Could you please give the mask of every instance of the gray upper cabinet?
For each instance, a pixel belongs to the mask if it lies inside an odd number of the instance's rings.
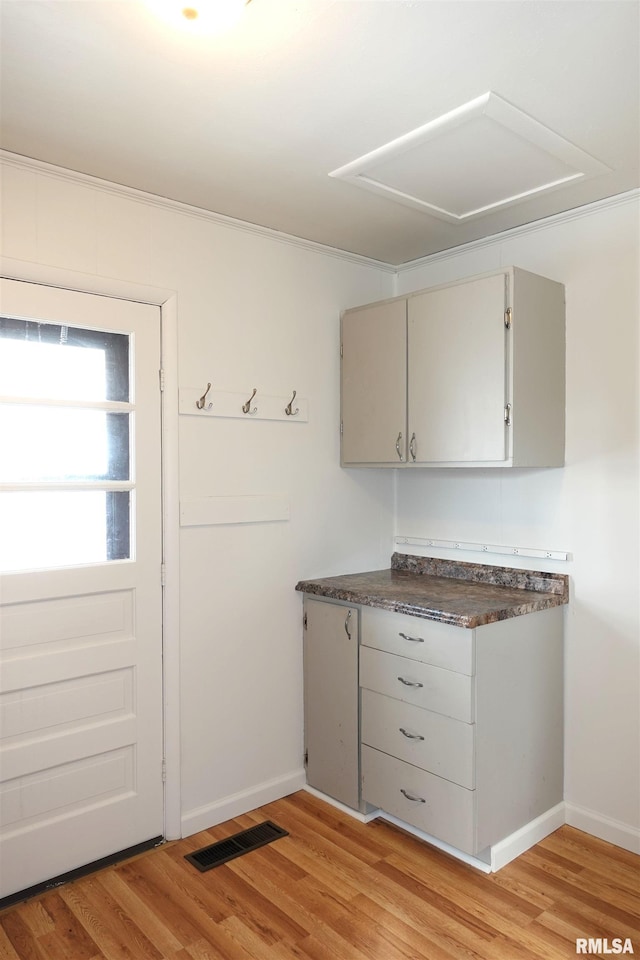
[[[564,285],[513,267],[454,284],[444,285],[382,303],[345,311],[342,317],[342,465],[429,467],[434,466],[561,466],[564,462],[564,372],[565,352]]]
[[[356,464],[397,463],[406,461],[407,453],[406,429],[407,425],[407,306],[405,298],[348,311],[343,317],[341,350],[342,356],[342,452],[344,461]]]

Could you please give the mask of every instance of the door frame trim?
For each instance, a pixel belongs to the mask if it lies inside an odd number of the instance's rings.
[[[165,584],[163,589],[162,666],[163,684],[163,733],[165,772],[164,793],[164,835],[167,840],[181,838],[180,725],[180,682],[179,505],[179,477],[178,354],[177,291],[90,274],[76,272],[33,262],[2,258],[0,264],[0,277],[155,305],[160,309],[161,362],[164,373],[164,388],[161,394],[162,440],[162,493],[163,513],[162,522],[163,562],[165,566]]]

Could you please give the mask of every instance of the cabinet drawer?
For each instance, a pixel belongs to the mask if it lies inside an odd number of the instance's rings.
[[[437,838],[471,854],[475,853],[475,792],[464,788],[369,747],[362,746],[362,784],[363,798],[369,803]]]
[[[362,690],[362,712],[361,741],[368,745],[467,788],[472,790],[475,785],[474,760],[474,744],[475,726],[416,707],[367,690]]]
[[[361,641],[364,645],[468,675],[474,674],[474,631],[433,621],[405,616],[376,608],[364,606],[361,611]]]
[[[470,676],[364,646],[360,650],[360,686],[371,690],[468,723],[472,723],[475,717],[473,690],[475,681]]]

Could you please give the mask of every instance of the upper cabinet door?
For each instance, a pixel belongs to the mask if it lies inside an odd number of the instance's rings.
[[[424,463],[491,462],[504,461],[507,456],[505,413],[507,382],[507,349],[505,319],[506,297],[505,274],[500,274],[423,293],[408,299],[408,356],[409,462]]]
[[[406,462],[407,454],[406,423],[407,370],[406,341],[406,300],[402,299],[346,311],[342,319],[342,464],[400,464]]]

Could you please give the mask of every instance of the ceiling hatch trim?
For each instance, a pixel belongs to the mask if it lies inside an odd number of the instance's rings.
[[[516,204],[544,191],[549,191],[573,181],[584,180],[609,171],[609,167],[494,93],[490,91],[333,171],[329,175],[451,223],[461,223]]]

